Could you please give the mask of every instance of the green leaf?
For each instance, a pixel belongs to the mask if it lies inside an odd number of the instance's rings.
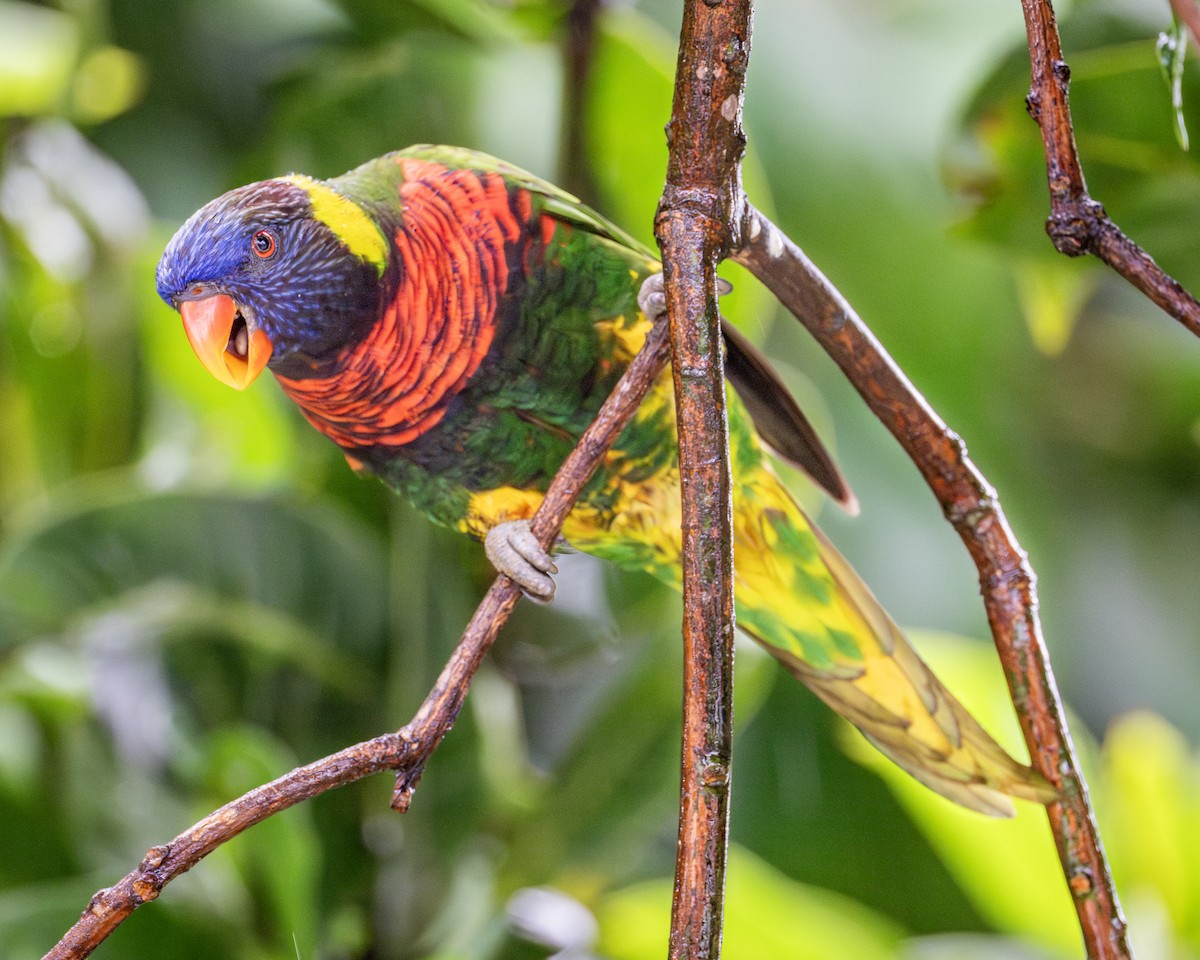
[[[1122,716],[1110,727],[1104,741],[1102,775],[1097,798],[1098,815],[1120,889],[1128,895],[1133,932],[1140,935],[1143,915],[1147,932],[1158,928],[1171,943],[1187,942],[1194,952],[1200,945],[1200,761],[1181,733],[1157,714],[1141,711]]]
[[[184,588],[183,598],[206,596],[230,611],[258,608],[276,611],[303,625],[302,635],[329,637],[360,649],[377,643],[384,623],[386,595],[383,556],[379,539],[341,515],[323,507],[261,497],[194,493],[137,494],[119,485],[113,490],[90,489],[85,497],[64,497],[42,520],[11,539],[0,559],[0,615],[10,625],[3,644],[10,645],[48,634],[56,634],[126,602],[136,611],[139,597],[167,601],[167,587]],[[177,608],[183,616],[193,616],[195,610],[182,601]]]
[[[127,111],[141,98],[146,82],[146,69],[140,58],[128,51],[110,44],[93,49],[80,63],[72,84],[73,115],[79,123],[88,124],[103,122]]]
[[[267,927],[266,942],[277,946],[293,939],[310,949],[317,941],[318,919],[311,908],[318,901],[321,865],[320,844],[310,805],[302,805],[261,822],[220,849],[219,856],[231,863],[246,895],[257,903],[259,923]],[[208,803],[215,806],[266,783],[297,764],[296,755],[260,728],[241,725],[222,729],[209,738],[203,763],[210,787]]]
[[[68,14],[32,3],[3,0],[0,4],[0,116],[31,116],[53,112],[67,89],[79,44],[78,24]]]
[[[796,960],[825,960],[832,957],[852,957],[856,960],[886,960],[899,957],[902,933],[893,923],[846,897],[795,882],[740,847],[731,847],[726,882],[727,898],[722,956],[730,960],[759,960],[766,957],[787,957]],[[596,910],[601,927],[601,951],[615,960],[646,960],[661,957],[669,928],[672,882],[667,878],[641,882],[607,895]]]
[[[854,729],[844,724],[846,749],[853,757],[882,776],[980,912],[1001,932],[1017,935],[1065,955],[1076,949],[1079,936],[1071,904],[1062,877],[1042,806],[1018,801],[1017,816],[1011,820],[991,819],[958,806],[926,789],[868,745]],[[1021,757],[1020,737],[1001,671],[990,646],[950,636],[915,632],[911,636],[921,655],[967,708],[1007,750]]]
[[[1015,262],[1012,269],[1025,319],[1035,346],[1046,356],[1057,356],[1064,350],[1090,296],[1099,285],[1100,271],[1081,270],[1076,262],[1060,257],[1056,259],[1038,258]]]

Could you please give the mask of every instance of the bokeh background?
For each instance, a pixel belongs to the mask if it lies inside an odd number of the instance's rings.
[[[661,181],[680,6],[667,0],[605,4],[582,106],[564,110],[565,0],[66,0],[46,4],[0,0],[0,958],[37,956],[53,945],[96,891],[209,810],[294,766],[408,721],[491,577],[479,547],[430,526],[374,483],[358,479],[265,378],[243,396],[214,383],[191,356],[175,315],[154,296],[153,267],[166,239],[194,208],[232,186],[294,169],[324,177],[412,141],[482,148],[586,192],[588,201],[649,241]],[[1186,958],[1200,954],[1200,546],[1200,343],[1095,263],[1061,259],[1043,236],[1047,194],[1036,126],[1023,114],[1028,70],[1016,0],[764,0],[758,3],[746,108],[748,188],[851,300],[991,479],[1039,576],[1044,626],[1141,956]],[[403,818],[388,812],[389,778],[357,784],[274,818],[220,850],[131,918],[96,956],[388,958],[660,957],[664,949],[673,860],[680,676],[677,599],[653,582],[567,557],[555,605],[515,615]],[[1082,951],[1040,810],[997,824],[952,808],[875,763],[855,736],[750,645],[740,646],[727,957],[1071,957]],[[967,556],[910,464],[824,357],[744,272],[729,267],[728,313],[766,348],[833,444],[864,508],[853,520],[799,492],[918,645],[1008,744],[1018,744]],[[1170,23],[1166,0],[1060,4],[1080,147],[1092,193],[1176,278],[1199,290],[1200,165],[1181,146],[1155,39]],[[572,117],[582,134],[587,167],[561,171],[563,130]],[[1183,77],[1183,119],[1200,131],[1194,69]]]

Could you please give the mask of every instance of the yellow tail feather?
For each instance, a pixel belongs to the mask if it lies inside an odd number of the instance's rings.
[[[739,628],[751,635],[821,699],[857,727],[886,756],[936,792],[971,809],[995,816],[1012,816],[1011,796],[1044,803],[1056,799],[1056,791],[1039,773],[1009,757],[938,680],[838,551],[809,521],[770,468],[743,408],[733,395],[729,401],[730,448],[735,471],[734,509],[737,619]],[[669,437],[675,422],[670,378],[665,374],[643,404],[628,435],[631,453],[619,447],[609,455],[602,492],[576,506],[563,529],[571,545],[631,569],[642,569],[678,587],[681,555],[679,477],[675,460],[656,460],[660,446],[645,444],[645,437]],[[483,527],[521,513],[499,509],[502,501],[515,508],[512,496],[491,502],[480,496],[471,501]]]
[[[834,546],[811,524],[771,474],[763,470],[744,493],[756,508],[737,510],[735,558],[738,569],[739,624],[829,706],[856,726],[873,745],[922,783],[951,800],[990,816],[1013,816],[1011,796],[1043,803],[1056,799],[1057,792],[1040,774],[1009,756],[932,673],[897,626]],[[780,567],[803,568],[803,580],[811,586],[824,580],[831,589],[826,597],[790,596],[781,604],[781,591],[793,585],[779,578]],[[785,618],[798,611],[802,638],[823,632],[840,638],[836,643],[789,641],[794,627]],[[789,556],[785,542],[815,545],[814,553]],[[754,581],[772,573],[773,585]],[[793,536],[779,537],[780,526],[788,527]],[[769,548],[769,558],[748,552]],[[770,509],[762,510],[762,500],[774,501]],[[771,597],[765,611],[757,604]]]

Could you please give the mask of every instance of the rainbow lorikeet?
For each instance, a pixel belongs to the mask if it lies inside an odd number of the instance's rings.
[[[267,367],[307,419],[341,448],[352,466],[376,476],[436,521],[484,540],[529,592],[550,595],[552,560],[520,534],[557,469],[644,340],[649,323],[638,292],[661,268],[650,251],[570,195],[495,158],[456,148],[421,146],[386,155],[327,182],[294,175],[244,186],[209,203],[189,219],[168,245],[157,270],[158,292],[176,309],[198,357],[219,380],[242,389]],[[940,683],[840,554],[809,521],[774,474],[756,432],[843,502],[851,495],[800,412],[754,348],[731,328],[726,331],[727,372],[744,399],[730,396],[728,416],[734,479],[737,624],[892,760],[945,797],[990,815],[1011,815],[1010,795],[1046,803],[1056,795],[1044,778],[1007,755]],[[563,529],[564,539],[577,549],[679,585],[681,537],[673,393],[669,372],[663,374],[590,483]]]

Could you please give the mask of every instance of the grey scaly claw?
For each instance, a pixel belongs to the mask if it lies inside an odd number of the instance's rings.
[[[638,306],[646,317],[653,322],[659,321],[666,313],[666,300],[663,275],[661,272],[649,276],[642,284],[637,297]],[[731,283],[723,278],[718,277],[716,283],[718,296],[723,296],[731,292],[733,288]]]
[[[531,600],[545,604],[553,599],[556,586],[551,575],[557,573],[558,569],[549,553],[532,534],[529,519],[500,522],[488,531],[484,540],[485,554],[496,569],[514,581]]]
[[[640,309],[647,318],[655,323],[666,314],[666,302],[663,273],[659,272],[647,277],[640,287],[637,297],[637,302]]]

